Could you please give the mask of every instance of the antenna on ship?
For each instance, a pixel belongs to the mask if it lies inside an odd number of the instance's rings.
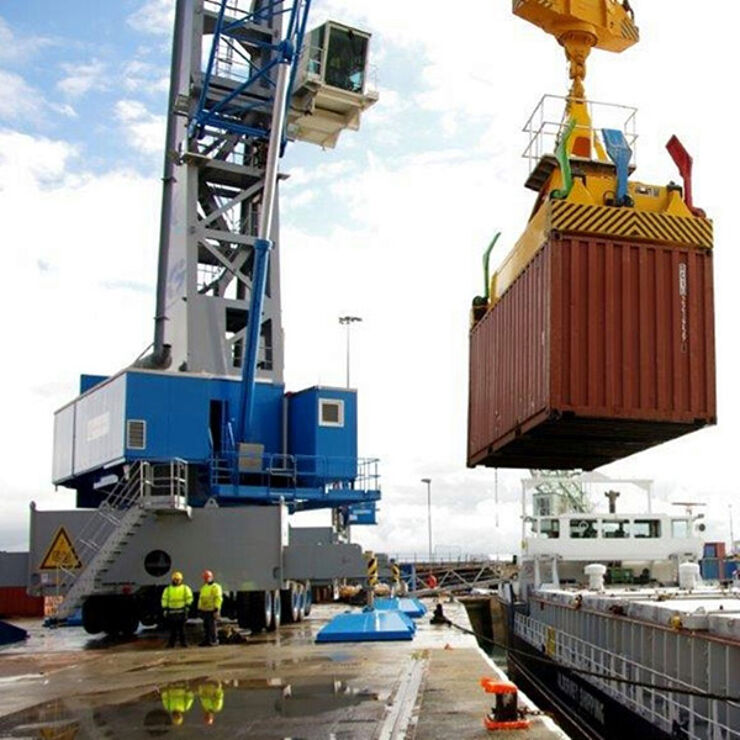
[[[694,507],[700,507],[708,505],[703,502],[672,502],[672,505],[677,506],[681,506],[686,509],[686,513],[689,518],[693,520],[695,518],[693,513]],[[705,516],[702,514],[697,514],[696,518],[702,518]]]

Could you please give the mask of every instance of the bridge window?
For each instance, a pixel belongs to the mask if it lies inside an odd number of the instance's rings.
[[[595,538],[598,536],[597,531],[597,521],[593,519],[573,519],[570,523],[570,537],[573,538],[583,539],[588,538]]]
[[[652,519],[648,520],[635,520],[633,526],[633,536],[636,538],[658,538],[661,536],[660,521]]]
[[[684,519],[680,519],[676,520],[672,520],[672,538],[689,538],[689,524],[688,520]]]
[[[602,524],[603,538],[626,538],[630,536],[629,534],[630,526],[629,520],[605,520]]]
[[[552,518],[545,518],[541,520],[541,531],[544,536],[548,538],[559,538],[560,532],[560,523],[558,519]]]

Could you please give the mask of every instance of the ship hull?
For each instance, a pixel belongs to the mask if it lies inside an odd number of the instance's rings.
[[[508,672],[513,681],[545,711],[551,711],[571,737],[581,740],[623,740],[628,737],[660,740],[670,738],[682,737],[681,733],[671,736],[650,723],[643,717],[601,691],[566,668],[542,662],[542,656],[530,645],[514,635],[510,635],[510,645],[516,652],[508,652]]]

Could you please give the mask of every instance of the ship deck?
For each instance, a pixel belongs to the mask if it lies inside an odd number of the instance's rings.
[[[176,729],[179,738],[202,737],[207,728],[208,737],[249,738],[488,738],[482,719],[493,703],[477,683],[483,675],[505,677],[471,637],[449,627],[430,625],[428,616],[418,621],[418,632],[411,642],[315,644],[315,633],[344,607],[318,604],[305,622],[282,627],[278,634],[250,636],[245,643],[208,648],[164,649],[164,636],[152,631],[142,631],[134,640],[124,641],[90,637],[80,628],[43,629],[39,621],[15,621],[31,633],[27,642],[0,650],[0,737],[19,736],[81,738],[157,736]],[[534,716],[527,738],[567,737],[548,717]],[[445,612],[455,623],[470,626],[462,604],[445,604]],[[523,737],[520,732],[496,732],[498,738]],[[532,703],[520,693],[520,704],[534,711]]]
[[[602,593],[588,590],[547,587],[536,590],[533,595],[536,599],[556,605],[581,608],[604,614],[625,616],[646,624],[664,627],[674,627],[676,618],[681,628],[694,631],[697,635],[721,639],[740,644],[740,591],[711,586],[702,586],[690,591],[675,588],[629,587],[608,587]]]

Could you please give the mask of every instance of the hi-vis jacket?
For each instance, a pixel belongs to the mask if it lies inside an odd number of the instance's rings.
[[[164,590],[162,594],[161,603],[162,608],[172,611],[177,611],[184,610],[192,604],[193,598],[192,590],[185,584],[176,585],[170,584]]]
[[[203,584],[199,594],[198,607],[199,611],[213,611],[220,610],[223,601],[222,588],[218,583],[212,582],[213,583]]]

